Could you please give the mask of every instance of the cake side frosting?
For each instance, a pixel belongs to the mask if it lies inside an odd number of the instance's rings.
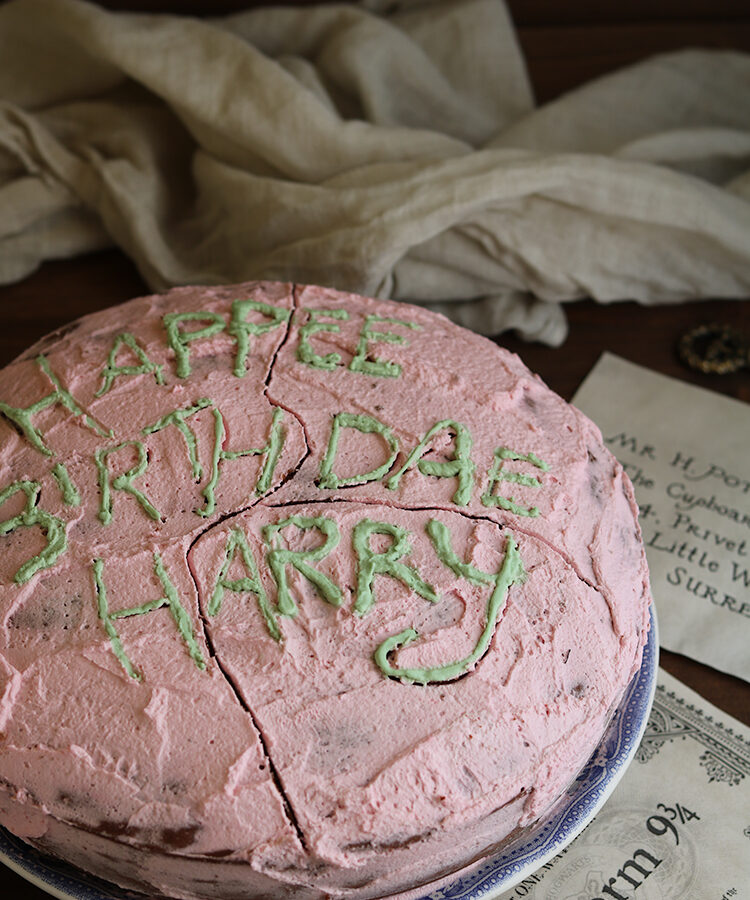
[[[180,289],[88,317],[0,372],[0,597],[0,819],[8,828],[85,866],[80,848],[98,834],[102,873],[175,896],[204,897],[208,878],[217,897],[235,897],[244,867],[248,897],[379,897],[406,891],[471,861],[543,813],[584,765],[639,662],[648,622],[648,581],[632,489],[592,423],[546,388],[516,357],[424,310],[316,288],[254,283],[229,287]],[[140,882],[132,879],[137,849],[151,852]],[[184,877],[167,861],[192,860]]]

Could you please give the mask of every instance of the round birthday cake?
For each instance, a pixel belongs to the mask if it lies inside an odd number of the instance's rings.
[[[592,423],[530,373],[517,357],[425,310],[315,287],[252,282],[230,287],[177,289],[88,316],[42,341],[0,373],[0,824],[33,845],[113,882],[152,896],[229,900],[405,897],[485,857],[544,814],[573,780],[592,753],[641,660],[648,627],[649,582],[631,485]]]

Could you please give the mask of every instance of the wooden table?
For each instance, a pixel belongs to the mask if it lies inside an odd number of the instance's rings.
[[[727,47],[750,51],[750,6],[743,0],[633,0],[628,4],[604,4],[583,0],[562,4],[555,0],[510,0],[539,102],[543,102],[597,75],[656,52],[692,45]],[[590,301],[569,305],[570,335],[562,348],[552,349],[503,336],[497,342],[519,353],[534,371],[567,400],[605,349],[662,373],[750,402],[750,371],[727,376],[706,376],[688,370],[679,362],[675,348],[679,337],[690,327],[717,320],[750,330],[750,301],[709,300],[676,306],[640,307],[631,302],[602,307]],[[75,318],[149,291],[134,267],[119,251],[111,250],[64,262],[49,263],[21,283],[0,288],[0,367],[41,336]],[[721,709],[750,726],[750,684],[683,657],[662,651],[661,666]],[[112,0],[100,4],[110,7],[218,14],[248,5],[236,0],[219,0],[210,4],[199,0],[123,1]],[[43,900],[47,895],[5,869],[0,872],[0,895],[11,900]]]

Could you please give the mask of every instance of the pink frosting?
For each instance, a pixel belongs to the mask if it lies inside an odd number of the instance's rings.
[[[31,418],[52,455],[43,455],[8,417],[0,418],[0,489],[25,480],[39,483],[38,507],[64,524],[68,547],[22,584],[15,574],[49,542],[43,526],[19,524],[28,497],[21,489],[4,501],[0,518],[17,526],[0,537],[0,822],[24,838],[123,885],[183,898],[372,898],[403,894],[469,864],[545,812],[584,765],[639,663],[648,625],[648,579],[631,485],[591,422],[552,392],[513,355],[427,311],[317,288],[268,283],[216,288],[183,288],[93,315],[42,342],[0,374],[0,402],[26,408],[55,389],[35,358],[42,352],[53,374],[89,419],[56,402]],[[383,675],[373,653],[386,638],[413,627],[420,638],[388,657],[399,668],[431,668],[468,657],[485,627],[490,587],[453,570],[438,554],[426,528],[432,519],[446,528],[458,559],[492,576],[500,570],[512,537],[527,577],[510,586],[488,646],[476,664],[444,683],[416,684]],[[386,477],[334,487],[319,484],[336,414],[372,417],[387,426],[398,451]],[[356,611],[362,566],[353,542],[354,529],[365,520],[393,525],[408,535],[409,551],[400,559],[434,589],[434,603],[391,574],[374,575],[372,608]],[[470,432],[474,477],[464,502],[456,502],[459,478],[424,474],[415,463],[391,490],[387,484],[430,428],[448,419]],[[298,517],[276,534],[281,549],[312,551],[325,539],[319,527],[298,528],[303,519],[326,520],[340,537],[335,549],[309,565],[342,591],[333,604],[292,564],[285,569],[296,615],[279,615],[267,527]],[[330,469],[343,482],[386,464],[391,449],[384,435],[344,426]],[[169,312],[209,312],[227,326],[212,336],[186,342],[190,374],[180,378],[162,317]],[[253,310],[247,318],[268,327],[250,336],[244,376],[236,374],[239,343],[229,326],[232,302],[245,298],[292,312],[287,323]],[[102,373],[116,337],[127,332],[161,373],[119,374],[104,394]],[[167,594],[157,558],[185,614],[181,634],[174,607],[113,620],[130,673],[99,615],[103,584],[110,613],[158,600]],[[280,635],[273,635],[240,548],[226,565],[231,540],[242,533]],[[456,453],[455,424],[437,433],[422,458],[449,463]],[[283,445],[266,490],[257,491],[274,428],[282,429]],[[183,420],[194,438],[199,474],[192,465],[185,425],[148,429],[180,408],[197,410]],[[106,457],[112,521],[102,522],[105,491],[95,452],[125,444]],[[62,461],[81,499],[73,506],[51,472]],[[489,479],[499,447],[516,453],[501,470],[524,479]],[[138,465],[138,441],[148,466],[123,489],[115,479]],[[393,538],[374,533],[367,546],[384,554]],[[224,451],[209,507],[214,448]],[[123,344],[116,365],[143,365]],[[205,327],[209,320],[185,320],[182,333]],[[389,374],[357,363],[390,362]],[[487,497],[513,498],[510,510]],[[219,419],[224,432],[220,447],[214,440]],[[218,612],[215,587],[225,585]],[[93,560],[102,560],[98,587]]]

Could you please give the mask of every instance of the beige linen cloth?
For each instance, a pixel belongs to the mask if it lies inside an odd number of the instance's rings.
[[[511,328],[554,345],[567,331],[561,302],[588,296],[604,301],[674,302],[697,297],[750,296],[750,56],[732,52],[687,51],[655,58],[596,81],[537,111],[512,25],[500,0],[447,0],[254,10],[218,20],[110,13],[80,0],[15,0],[0,7],[0,284],[24,277],[43,261],[116,244],[133,258],[147,282],[157,291],[176,284],[230,282],[262,277],[289,279],[429,304],[471,327],[489,333]]]

